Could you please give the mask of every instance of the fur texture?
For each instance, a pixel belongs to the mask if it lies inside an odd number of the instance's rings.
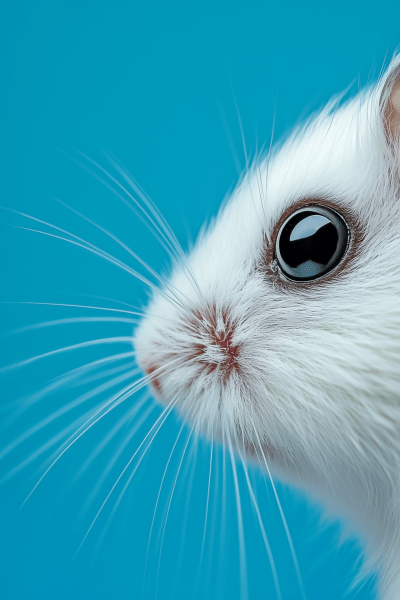
[[[380,597],[386,600],[400,599],[400,247],[399,140],[395,91],[399,86],[400,57],[396,57],[375,88],[361,92],[345,105],[336,100],[266,157],[256,160],[216,219],[200,237],[192,253],[182,261],[177,261],[167,284],[151,299],[147,315],[135,333],[135,345],[142,368],[152,375],[156,394],[163,403],[175,402],[181,412],[205,434],[221,437],[225,442],[245,449],[249,457],[263,457],[279,477],[300,486],[325,503],[330,512],[346,517],[367,543],[368,568],[379,570]],[[350,221],[351,246],[348,260],[328,277],[301,285],[285,280],[270,257],[274,230],[282,215],[301,201],[332,205]]]

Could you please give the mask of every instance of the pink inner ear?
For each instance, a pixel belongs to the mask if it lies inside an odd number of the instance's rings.
[[[389,78],[388,84],[390,87],[390,92],[388,96],[384,110],[384,125],[387,136],[391,139],[396,139],[400,138],[400,67],[398,67],[392,77]]]

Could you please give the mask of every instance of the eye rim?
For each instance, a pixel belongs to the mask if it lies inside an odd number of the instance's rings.
[[[265,245],[262,260],[262,268],[269,280],[283,288],[306,290],[316,285],[323,285],[329,283],[348,271],[352,264],[358,256],[361,245],[365,235],[363,227],[353,212],[352,212],[345,206],[341,202],[322,197],[318,198],[313,197],[311,198],[303,198],[290,206],[284,211],[275,225],[269,240],[265,237]],[[348,229],[348,237],[346,249],[342,258],[335,267],[320,277],[308,280],[297,280],[291,279],[285,275],[278,264],[275,248],[278,235],[283,225],[291,215],[299,210],[308,207],[317,207],[331,210],[341,217]]]

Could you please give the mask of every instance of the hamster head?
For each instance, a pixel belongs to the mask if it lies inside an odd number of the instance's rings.
[[[368,445],[373,441],[375,451],[381,435],[391,436],[393,428],[392,411],[397,411],[400,395],[400,201],[399,197],[400,61],[396,59],[375,89],[361,93],[341,108],[335,101],[267,157],[256,162],[243,177],[241,183],[183,263],[177,264],[164,288],[151,299],[146,315],[135,333],[134,343],[142,369],[151,376],[155,396],[165,404],[172,402],[192,422],[207,435],[240,437],[251,454],[259,444],[274,458],[297,462],[307,458],[317,465],[373,451]],[[319,277],[318,248],[311,276],[294,279],[277,260],[277,238],[301,208],[305,215],[326,208],[344,224],[345,246],[337,264]],[[328,244],[323,228],[302,241],[306,244]],[[310,226],[306,217],[296,228]],[[322,224],[330,215],[319,215]],[[335,224],[328,225],[334,234]]]
[[[362,92],[345,104],[335,101],[294,133],[268,156],[255,161],[213,223],[201,235],[189,257],[174,266],[171,277],[160,292],[155,294],[133,338],[140,365],[151,378],[155,396],[166,405],[171,403],[198,429],[244,450],[252,458],[263,455],[279,474],[323,494],[329,486],[343,489],[349,512],[353,511],[349,489],[387,489],[399,482],[400,356],[400,61],[397,57],[374,88]]]

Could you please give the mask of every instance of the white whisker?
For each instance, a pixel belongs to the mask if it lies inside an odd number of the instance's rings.
[[[109,322],[133,324],[133,325],[138,323],[137,319],[126,318],[122,317],[73,317],[69,318],[65,318],[41,322],[26,326],[10,331],[2,335],[7,335],[7,336],[19,334],[39,329],[67,324],[80,323],[92,323]]]
[[[243,458],[240,453],[240,456],[249,492],[252,501],[257,515],[257,517],[261,532],[271,568],[276,594],[278,600],[282,599],[278,576],[275,563],[272,552],[264,526],[256,498],[251,484],[246,466]]]
[[[137,261],[156,279],[173,294],[177,301],[180,301],[177,294],[177,290],[153,269],[124,243],[120,239],[98,224],[75,209],[71,207],[59,199],[54,197],[52,198],[81,218],[86,221],[106,235],[115,242]]]
[[[176,401],[174,402],[170,402],[158,418],[149,431],[118,477],[116,481],[107,495],[91,524],[77,550],[74,557],[76,557],[84,543],[111,495],[126,471],[154,429],[161,420],[161,423],[155,433],[149,444],[142,455],[139,460],[139,465],[147,450],[162,426],[168,416],[171,412]],[[127,482],[129,483],[133,475],[133,473]],[[137,465],[134,471],[135,474],[138,465]],[[127,489],[125,485],[124,490]]]
[[[41,221],[23,213],[19,213],[21,215],[36,221],[43,223],[47,226],[63,232],[72,237],[82,241],[77,241],[55,234],[37,229],[16,225],[8,224],[9,226],[14,228],[41,234],[52,238],[61,240],[86,250],[89,252],[102,258],[108,262],[128,273],[145,284],[153,290],[163,294],[172,301],[172,299],[162,290],[156,286],[145,277],[118,259],[114,257],[90,243],[85,241],[71,233],[63,230],[53,225]]]
[[[142,310],[129,304],[121,302],[117,302],[123,305],[125,304],[130,307],[136,310],[126,310],[109,307],[103,307],[87,305],[60,303],[22,301],[0,301],[0,305],[3,304],[29,305],[63,307],[72,308],[76,308],[101,311],[112,312],[137,316],[142,317],[146,315],[165,321],[167,319],[161,315]],[[138,321],[133,319],[131,322],[135,325]],[[13,333],[21,331],[16,329]]]
[[[109,183],[97,174],[73,157],[60,150],[71,160],[81,168],[88,173],[108,189],[132,211],[150,231],[165,250],[173,261],[176,257],[176,252],[170,242],[165,236],[150,216],[137,199],[132,196],[126,188],[103,167],[91,158],[75,148],[75,152],[97,168],[101,172],[113,183],[122,190],[131,201],[136,205],[140,212],[137,211],[127,199],[123,196]],[[154,228],[153,232],[150,226]]]
[[[198,576],[199,578],[203,557],[205,544],[207,525],[209,505],[210,492],[211,480],[212,469],[213,459],[213,449],[214,441],[212,436],[211,443],[210,458],[209,471],[207,491],[206,507],[205,516],[204,526],[202,540],[200,555],[199,564]]]
[[[183,309],[187,310],[181,303],[178,297],[174,293],[175,300],[166,294],[165,290],[157,287],[149,280],[138,272],[127,265],[123,262],[91,243],[74,234],[73,233],[48,222],[19,211],[4,207],[0,207],[1,209],[23,217],[46,226],[63,234],[69,236],[74,239],[69,239],[65,237],[37,229],[30,228],[17,225],[8,224],[10,227],[42,234],[46,236],[61,240],[86,250],[102,258],[108,262],[120,268],[147,285],[154,291],[161,293],[172,302],[177,302]],[[152,271],[153,276],[159,281],[165,285],[157,273]],[[100,226],[94,225],[100,229]],[[89,220],[87,217],[82,218]],[[127,249],[125,245],[123,246]]]
[[[117,171],[131,187],[151,212],[170,241],[172,248],[175,253],[175,258],[183,271],[188,274],[188,279],[191,280],[202,298],[202,293],[200,288],[190,267],[187,262],[185,254],[171,227],[156,205],[144,190],[115,156],[107,149],[105,156]],[[131,198],[136,203],[137,199]]]
[[[117,337],[114,337],[92,340],[75,344],[58,349],[47,352],[37,356],[8,365],[0,369],[0,373],[24,366],[51,356],[54,356],[63,352],[67,352],[92,346],[116,343],[127,343],[132,345],[132,336],[121,336]]]
[[[105,403],[90,418],[65,442],[66,446],[53,461],[40,478],[24,501],[20,508],[22,508],[47,474],[68,450],[73,445],[89,430],[100,420],[105,417],[108,413],[121,403],[145,386],[147,382],[147,378],[142,378],[142,379],[128,386],[118,393]],[[110,405],[111,404],[109,408],[93,421],[92,419],[100,412]],[[83,431],[79,432],[84,427]],[[135,390],[135,385],[137,386]]]
[[[94,166],[123,191],[126,195],[138,208],[143,213],[144,219],[131,204],[108,183],[101,177],[74,158],[61,150],[67,157],[100,182],[125,204],[149,229],[170,257],[172,261],[178,263],[184,271],[187,271],[198,292],[202,294],[193,274],[186,262],[185,254],[172,230],[159,210],[126,170],[108,150],[107,158],[117,171],[129,184],[150,211],[160,226],[155,223],[153,219],[138,200],[114,177],[103,167],[93,159],[75,148],[75,152]],[[152,230],[149,224],[153,227],[155,231]]]
[[[187,531],[187,526],[188,516],[194,479],[195,479],[195,469],[197,457],[198,445],[198,436],[196,431],[194,431],[191,445],[189,449],[187,461],[186,460],[185,472],[182,472],[181,476],[187,483],[185,487],[185,497],[186,495],[185,510],[181,522],[181,527],[182,531],[179,555],[176,565],[174,586],[171,592],[171,598],[174,598],[178,595],[176,590],[180,579],[180,573],[185,545],[185,538]]]
[[[252,423],[253,428],[257,440],[262,458],[269,477],[274,494],[280,514],[287,538],[291,553],[300,589],[301,596],[303,600],[306,600],[306,596],[298,562],[293,543],[289,530],[287,523],[273,480],[261,443],[258,433],[255,426],[253,422]]]
[[[237,114],[240,131],[242,142],[245,160],[246,170],[247,173],[249,170],[249,160],[246,146],[244,132],[241,118],[240,113],[235,94],[234,95],[234,100]],[[233,92],[233,87],[232,90]]]
[[[234,482],[237,513],[239,545],[240,565],[240,579],[241,599],[244,600],[248,599],[247,578],[247,574],[245,546],[243,522],[239,488],[236,468],[230,436],[228,433],[228,446]]]
[[[224,432],[223,435],[222,458],[222,484],[221,507],[220,534],[220,539],[218,557],[219,557],[218,566],[218,572],[222,571],[221,563],[223,559],[224,555],[224,544],[225,540],[224,535],[226,527],[227,507],[226,494],[227,484],[226,461],[226,447],[224,441]],[[223,580],[221,576],[217,580],[217,590],[216,597],[221,597],[223,594],[222,588],[223,584]]]
[[[61,387],[68,382],[72,382],[80,377],[81,375],[90,370],[94,370],[99,366],[109,362],[116,362],[119,360],[123,360],[126,358],[132,358],[135,354],[133,351],[109,356],[96,360],[73,369],[51,380],[51,383],[46,386],[34,394],[24,398],[18,402],[19,410],[13,412],[13,419],[32,406],[51,392]]]
[[[121,376],[107,381],[99,386],[80,396],[74,400],[64,405],[56,411],[49,415],[44,419],[30,428],[14,440],[5,448],[0,453],[0,459],[1,459],[12,451],[34,434],[47,425],[53,422],[54,420],[86,402],[102,392],[119,383],[124,380],[137,374],[138,370],[132,370],[130,365],[122,365],[119,370],[129,370],[129,373],[125,373]]]
[[[155,218],[167,237],[176,255],[184,258],[184,252],[170,226],[161,212],[149,196],[145,193],[143,189],[116,157],[108,150],[104,154],[109,161],[116,170],[131,187]],[[139,206],[141,206],[135,198],[133,197],[125,190],[132,201]]]
[[[82,513],[90,508],[89,507],[94,501],[95,496],[98,494],[106,478],[125,448],[141,427],[149,417],[154,410],[156,405],[152,403],[145,411],[130,433],[120,445],[119,449],[114,455],[112,459],[104,470],[96,485],[82,508]],[[105,531],[99,539],[98,546],[100,545]]]
[[[70,383],[69,388],[73,389],[84,386],[97,381],[101,379],[109,378],[109,376],[125,371],[133,377],[137,375],[142,371],[137,367],[133,368],[133,365],[130,361],[129,363],[117,366],[110,367],[109,369],[104,369],[98,370],[94,373],[82,373],[80,377],[76,377],[74,381]]]
[[[118,421],[116,425],[112,428],[97,446],[90,454],[80,468],[75,474],[71,482],[71,485],[75,484],[82,476],[100,453],[109,443],[126,423],[133,420],[150,397],[150,394],[147,392],[135,405],[132,410],[128,410]],[[154,402],[148,408],[139,420],[135,422],[134,427],[132,427],[130,433],[119,447],[106,469],[102,469],[102,474],[96,485],[96,487],[92,489],[91,494],[82,508],[83,513],[96,495],[112,466],[120,455],[125,447],[136,433],[148,416],[155,408]]]
[[[189,434],[185,445],[183,450],[181,459],[179,463],[177,473],[173,485],[168,505],[161,538],[159,556],[157,571],[156,580],[156,588],[155,599],[157,600],[158,595],[159,579],[159,574],[162,554],[163,544],[167,523],[170,509],[176,485],[179,475],[182,464],[194,427],[194,425]]]
[[[186,423],[183,423],[179,431],[168,458],[161,481],[158,493],[156,500],[155,507],[151,524],[150,529],[148,542],[147,547],[143,580],[143,595],[144,593],[145,583],[147,570],[148,558],[153,528],[156,516],[159,501],[164,482],[170,462],[179,439]]]
[[[14,302],[2,301],[0,304],[15,304],[28,305],[49,306],[64,307],[79,308],[95,310],[116,312],[119,313],[141,316],[145,315],[144,311],[136,312],[138,311],[131,311],[106,307],[102,307],[94,306],[73,304],[59,303],[40,302],[18,301]]]
[[[47,425],[51,423],[56,419],[99,394],[115,386],[132,377],[132,373],[130,371],[99,386],[79,397],[74,401],[67,404],[51,415],[47,417],[31,428],[15,440],[1,452],[0,458],[4,457],[26,440]],[[46,451],[49,445],[45,444],[34,453],[31,453],[27,458],[11,471],[5,475],[0,482],[2,483],[18,473],[35,459]],[[81,417],[73,422],[73,426],[76,427],[77,423],[83,419]],[[76,434],[76,430],[73,435],[64,442],[65,445]],[[93,416],[93,409],[85,413]],[[59,460],[57,456],[49,468]],[[88,418],[83,426],[89,421],[91,417]],[[60,438],[57,435],[57,440]]]

